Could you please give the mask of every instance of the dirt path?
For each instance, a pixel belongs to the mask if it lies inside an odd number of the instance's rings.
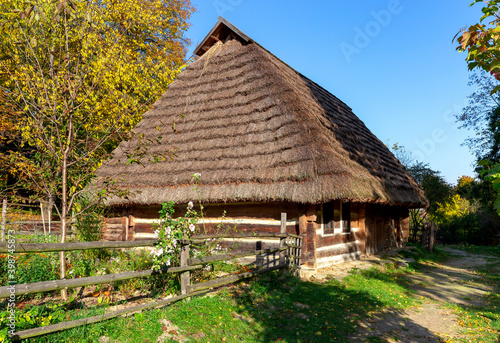
[[[355,342],[452,342],[462,337],[461,333],[462,329],[459,325],[456,317],[450,309],[446,308],[445,304],[452,304],[469,306],[482,304],[482,296],[491,291],[490,287],[481,282],[480,275],[475,273],[474,269],[496,261],[494,257],[467,253],[459,250],[446,247],[441,249],[452,255],[446,263],[440,264],[433,263],[426,266],[423,273],[408,276],[413,282],[411,287],[423,302],[421,306],[405,310],[382,312],[370,319],[360,323],[360,330],[350,341]],[[375,336],[379,340],[372,340]]]

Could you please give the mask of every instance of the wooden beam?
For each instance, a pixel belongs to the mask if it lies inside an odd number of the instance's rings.
[[[120,310],[91,317],[70,321],[63,322],[46,326],[16,332],[11,338],[14,340],[18,340],[25,339],[42,335],[81,326],[99,322],[131,313],[168,305],[188,297],[200,295],[207,293],[209,291],[202,291],[198,292],[192,293],[186,295],[182,295],[171,298],[158,301],[125,308]]]
[[[154,246],[156,241],[157,240],[145,240],[143,241],[114,241],[110,242],[100,241],[88,242],[66,243],[20,243],[15,245],[15,253],[38,252],[51,252],[84,250],[93,249],[116,248],[126,248],[137,247]],[[0,253],[5,253],[9,251],[7,244],[0,244]]]
[[[200,258],[193,258],[189,259],[188,264],[191,265],[195,265],[215,262],[234,259],[248,256],[261,255],[271,254],[277,252],[283,251],[289,249],[286,247],[281,247],[277,249],[268,250],[270,249],[262,250],[257,250],[239,254],[235,255],[227,254],[229,255],[214,255],[206,257]]]
[[[31,283],[20,284],[0,287],[0,298],[6,298],[13,294],[18,295],[31,294],[58,290],[93,285],[106,283],[110,283],[115,281],[126,280],[136,278],[147,277],[153,275],[164,273],[169,273],[180,272],[190,270],[201,269],[202,265],[196,266],[178,267],[174,267],[157,271],[151,270],[135,271],[104,275],[100,276],[87,277],[72,279],[65,279]]]

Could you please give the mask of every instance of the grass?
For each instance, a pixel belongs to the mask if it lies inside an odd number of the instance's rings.
[[[125,317],[32,339],[25,341],[32,342],[96,342],[105,335],[112,342],[157,342],[160,336],[167,342],[187,340],[197,342],[346,342],[357,332],[359,321],[373,316],[387,309],[403,309],[419,305],[421,300],[410,289],[409,274],[421,272],[426,264],[441,263],[447,259],[446,254],[438,250],[430,255],[417,246],[413,253],[405,252],[403,257],[412,257],[417,261],[404,268],[389,264],[384,268],[374,268],[367,270],[355,270],[341,282],[333,280],[322,283],[304,281],[292,276],[274,272],[244,283],[237,284],[204,297],[194,297],[187,301],[182,301],[165,308],[151,310]],[[497,342],[500,330],[500,295],[495,291],[485,298],[485,305],[480,307],[452,306],[466,335],[463,342]],[[91,310],[70,306],[64,309],[64,320],[86,317],[105,311],[106,306],[95,307]],[[491,267],[477,270],[483,277],[485,282],[497,286],[500,280],[498,273],[493,273]],[[470,252],[495,256],[495,250],[469,248]],[[42,313],[40,321],[52,313],[57,315],[57,310],[47,311]],[[387,342],[377,337],[367,337],[367,342]]]
[[[384,308],[403,308],[417,304],[406,287],[405,274],[412,271],[408,268],[402,269],[390,268],[385,272],[375,269],[349,275],[343,283],[331,280],[323,284],[303,281],[295,277],[275,272],[254,280],[227,288],[216,294],[203,297],[195,297],[188,301],[183,301],[162,309],[147,311],[128,318],[121,318],[28,340],[32,342],[96,342],[102,336],[108,337],[110,341],[123,342],[156,342],[159,336],[166,335],[173,339],[187,338],[199,342],[349,342],[349,336],[356,332],[358,321]],[[92,313],[81,309],[66,309],[66,320],[92,315]],[[171,329],[165,322],[166,318],[181,329]],[[92,311],[103,311],[104,307]]]
[[[480,267],[475,270],[482,277],[481,283],[491,286],[493,291],[483,297],[481,306],[467,306],[451,305],[455,313],[458,317],[460,326],[464,329],[465,338],[460,341],[465,342],[474,342],[495,343],[500,341],[500,295],[499,291],[500,279],[500,262],[490,263],[484,267]],[[455,247],[453,248],[465,251],[472,254],[476,254],[484,256],[491,256],[500,257],[500,249],[497,247],[481,247],[473,246]]]

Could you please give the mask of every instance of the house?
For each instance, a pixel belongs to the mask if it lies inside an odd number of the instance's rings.
[[[108,198],[108,204],[121,212],[122,219],[108,221],[107,239],[141,239],[151,235],[151,221],[158,216],[159,203],[172,200],[181,205],[198,199],[206,206],[205,213],[208,222],[216,222],[226,210],[225,223],[238,223],[238,230],[246,232],[279,232],[281,212],[287,213],[287,231],[304,236],[303,261],[308,268],[318,268],[368,255],[407,239],[409,223],[408,209],[426,207],[428,203],[423,192],[409,173],[387,148],[342,101],[314,82],[290,67],[223,18],[219,18],[217,23],[195,50],[198,59],[186,67],[163,95],[143,117],[133,131],[145,141],[150,140],[149,156],[159,156],[167,149],[175,150],[175,158],[157,162],[144,161],[143,165],[126,163],[125,150],[132,148],[137,141],[123,142],[114,152],[113,159],[100,168],[97,177],[117,179],[116,185],[131,192],[128,198]],[[197,185],[198,193],[194,192],[193,173],[201,173],[201,179]]]

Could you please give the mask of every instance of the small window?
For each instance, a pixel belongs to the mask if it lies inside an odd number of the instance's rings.
[[[339,201],[332,201],[334,202],[323,203],[323,235],[330,235],[338,233],[349,233],[351,229],[350,217],[351,207],[351,203],[343,203]]]
[[[323,234],[326,235],[330,234],[334,234],[334,202],[330,202],[328,203],[323,204]]]
[[[345,202],[347,203],[342,203],[342,232],[345,233],[349,233],[351,230],[351,203]]]

